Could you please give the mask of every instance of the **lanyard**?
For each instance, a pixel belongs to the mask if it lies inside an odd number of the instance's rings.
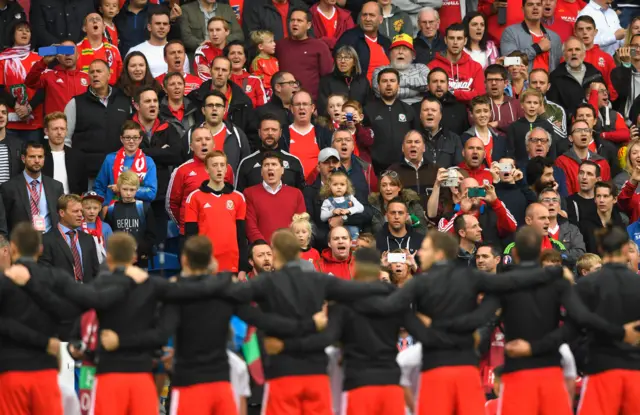
[[[69,237],[70,241],[70,245],[72,243],[77,246],[78,244],[78,233],[76,230],[74,233],[74,237],[72,238]],[[68,235],[64,233],[60,226],[60,224],[58,224],[58,229],[61,234],[65,240],[66,242]]]
[[[35,196],[36,194],[32,191],[32,187],[30,184],[30,183],[25,180],[27,189],[29,193],[31,199],[35,200]],[[38,190],[37,195],[40,196],[41,196],[42,190],[42,181],[39,181],[38,186]]]

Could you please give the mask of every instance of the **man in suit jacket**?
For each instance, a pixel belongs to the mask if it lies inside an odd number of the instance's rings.
[[[58,225],[43,235],[43,251],[39,261],[44,264],[59,268],[66,271],[74,277],[76,281],[88,283],[96,277],[99,271],[99,262],[95,244],[92,236],[79,230],[83,220],[82,200],[80,196],[73,194],[61,196],[57,202],[57,211],[60,219]]]
[[[62,112],[54,112],[47,115],[44,120],[45,126],[44,131],[48,138],[45,148],[45,161],[42,171],[45,176],[51,177],[63,184],[64,194],[73,194],[82,195],[87,189],[87,178],[84,168],[85,164],[79,151],[64,144],[65,138],[67,134],[67,120],[66,115]]]
[[[38,231],[46,232],[58,224],[58,215],[56,211],[57,200],[64,192],[62,184],[54,179],[41,174],[45,157],[45,149],[41,143],[29,142],[25,146],[21,157],[25,167],[22,173],[12,178],[0,187],[0,194],[5,205],[8,231],[10,232],[14,226],[21,222],[31,222]]]

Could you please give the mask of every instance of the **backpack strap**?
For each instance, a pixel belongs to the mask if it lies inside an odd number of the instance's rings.
[[[108,207],[107,214],[110,218],[111,217],[113,216],[113,212],[115,205],[114,203],[110,203]]]
[[[136,200],[135,202],[138,215],[141,222],[140,222],[143,227],[146,225],[146,213],[148,209],[144,202],[140,200]]]

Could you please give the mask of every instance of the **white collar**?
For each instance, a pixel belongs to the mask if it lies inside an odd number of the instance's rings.
[[[263,180],[262,184],[263,184],[264,189],[269,193],[273,195],[277,194],[282,188],[283,186],[282,181],[279,183],[275,190]]]

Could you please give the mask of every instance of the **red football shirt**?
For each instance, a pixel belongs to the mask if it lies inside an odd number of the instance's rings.
[[[303,172],[306,178],[315,171],[318,161],[319,148],[317,142],[315,132],[315,128],[312,126],[309,131],[303,134],[295,129],[293,125],[289,126],[290,138],[290,146],[289,151],[300,160],[303,168]]]

